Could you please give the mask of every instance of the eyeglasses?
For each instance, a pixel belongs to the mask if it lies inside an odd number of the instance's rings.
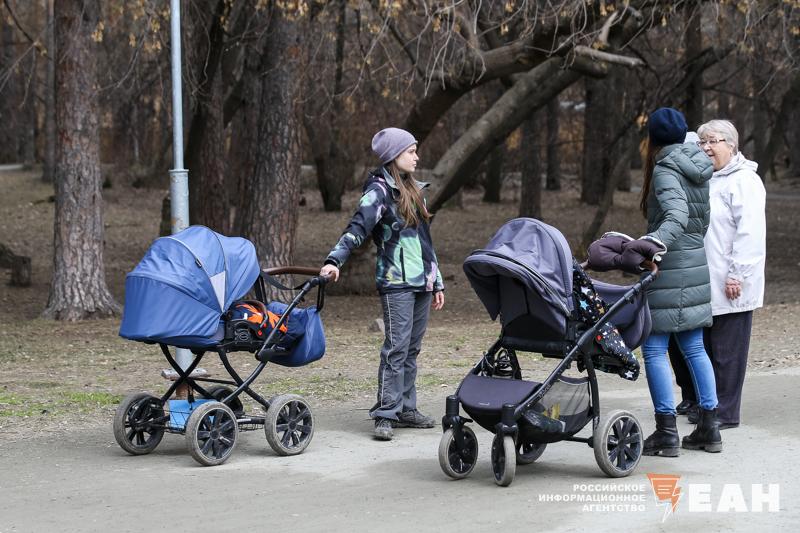
[[[697,146],[702,148],[705,145],[709,145],[713,146],[721,142],[725,142],[725,139],[711,139],[709,140],[701,140],[696,142]]]

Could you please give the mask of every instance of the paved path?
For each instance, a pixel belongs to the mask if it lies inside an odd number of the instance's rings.
[[[499,530],[508,531],[680,531],[797,531],[800,466],[800,418],[798,384],[800,368],[773,374],[752,374],[745,385],[744,427],[723,432],[725,450],[720,455],[686,451],[677,459],[644,457],[635,474],[619,481],[606,478],[597,467],[591,449],[579,443],[552,444],[536,464],[518,468],[514,483],[506,489],[494,485],[489,464],[489,433],[477,428],[481,449],[479,463],[468,480],[449,481],[438,467],[437,452],[440,430],[398,430],[396,439],[389,443],[373,442],[365,411],[317,408],[318,429],[313,442],[304,455],[288,458],[274,456],[260,431],[245,434],[230,461],[217,468],[200,468],[185,451],[183,437],[168,434],[153,455],[129,457],[114,442],[110,427],[27,442],[0,443],[0,532],[101,531],[307,531],[454,532]],[[752,508],[751,488],[751,484],[779,484],[780,511],[739,513],[690,512],[689,484],[709,484],[707,495],[713,509],[726,494],[735,501],[740,487],[748,510]],[[601,396],[605,408],[627,408],[638,414],[648,432],[653,428],[645,379],[633,384],[602,375]],[[675,511],[662,522],[665,507],[656,504],[646,473],[680,474],[679,484],[684,494]],[[619,497],[644,499],[639,511],[588,511],[581,502],[541,501],[548,498]],[[444,397],[424,403],[429,412],[441,416]],[[684,435],[690,430],[683,417],[679,431]]]

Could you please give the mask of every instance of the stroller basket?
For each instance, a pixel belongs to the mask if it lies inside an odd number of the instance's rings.
[[[527,442],[555,442],[578,433],[591,419],[589,379],[587,377],[575,378],[560,376],[538,402],[525,411],[521,419],[520,430]],[[494,430],[504,404],[519,404],[539,388],[540,383],[531,381],[508,379],[469,374],[464,379],[457,393],[465,412],[481,426],[490,431]]]

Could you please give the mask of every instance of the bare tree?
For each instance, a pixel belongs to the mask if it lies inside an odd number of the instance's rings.
[[[260,70],[266,74],[261,79],[260,116],[258,120],[258,133],[255,158],[255,167],[252,171],[252,182],[249,194],[245,195],[241,218],[242,231],[255,245],[262,262],[271,266],[292,264],[297,221],[297,206],[299,199],[299,173],[300,167],[295,96],[298,83],[296,74],[301,52],[299,44],[300,22],[294,14],[273,5],[270,14],[270,21]]]
[[[55,77],[56,87],[56,123],[59,142],[56,151],[57,164],[55,206],[53,275],[48,303],[43,316],[63,320],[73,320],[111,315],[120,312],[120,307],[108,290],[105,279],[104,254],[104,234],[102,213],[101,176],[99,162],[99,135],[96,78],[97,53],[96,41],[102,37],[97,32],[99,5],[98,0],[56,0],[54,6],[56,29],[55,41],[58,52]]]

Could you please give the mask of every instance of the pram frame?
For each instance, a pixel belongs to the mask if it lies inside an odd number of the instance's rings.
[[[114,424],[115,436],[121,447],[130,453],[139,454],[148,453],[155,448],[160,440],[160,434],[167,433],[187,434],[192,419],[191,415],[183,426],[171,425],[170,416],[162,409],[184,383],[188,388],[187,396],[190,404],[194,403],[195,395],[224,404],[235,420],[237,431],[254,430],[266,426],[270,408],[276,397],[268,401],[250,387],[274,356],[286,354],[288,350],[281,349],[275,342],[281,326],[285,324],[291,313],[310,291],[317,287],[317,311],[321,311],[324,305],[325,286],[328,278],[319,275],[319,269],[308,267],[286,266],[263,269],[254,284],[255,298],[261,302],[267,304],[265,280],[280,289],[298,291],[278,320],[255,353],[255,357],[259,362],[250,374],[244,378],[235,370],[228,357],[229,353],[242,350],[229,350],[228,343],[219,342],[210,350],[192,349],[194,358],[186,369],[182,369],[170,352],[170,345],[159,343],[160,349],[177,376],[173,383],[161,397],[149,396],[144,399],[161,409],[162,416],[139,423],[129,417],[131,411],[140,412],[140,408],[126,400],[121,403]],[[231,380],[191,376],[208,351],[216,351]],[[232,407],[243,392],[264,408],[266,416],[248,415],[243,412],[235,412]],[[294,289],[285,287],[269,277],[284,274],[312,276]],[[138,449],[134,446],[126,446],[124,441],[142,433],[159,434],[151,448],[146,446]],[[228,394],[218,399],[200,383],[209,383],[231,386],[233,390],[225,389]],[[223,461],[209,461],[192,451],[193,456],[204,465],[219,464]],[[128,413],[118,413],[126,404]]]
[[[564,355],[542,354],[547,357],[562,358],[560,362],[544,381],[529,395],[518,404],[503,404],[501,411],[500,420],[494,427],[494,434],[513,437],[515,447],[519,447],[519,421],[525,411],[541,400],[554,384],[580,355],[587,372],[590,395],[590,406],[593,433],[593,437],[577,437],[573,435],[558,440],[584,443],[594,448],[594,434],[600,423],[601,412],[595,367],[591,356],[598,353],[594,346],[594,336],[603,325],[612,320],[624,306],[633,304],[634,300],[658,276],[658,265],[648,260],[641,265],[650,271],[625,292],[596,323],[581,333],[568,351]],[[454,442],[459,455],[463,461],[473,461],[477,459],[469,448],[464,432],[465,424],[474,421],[459,414],[460,400],[458,394],[447,396],[444,416],[442,420],[443,433],[452,428]],[[503,346],[503,332],[500,337],[472,369],[468,374],[479,374],[484,368],[488,357],[493,357]],[[514,348],[505,348],[511,351],[512,370],[517,376],[521,373]],[[508,485],[512,480],[496,480],[497,484]],[[580,267],[587,269],[590,265],[583,263]]]

